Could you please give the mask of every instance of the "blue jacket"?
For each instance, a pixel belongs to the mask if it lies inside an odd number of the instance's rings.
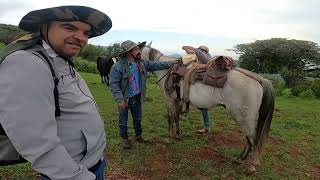
[[[123,58],[113,65],[110,71],[110,79],[109,81],[112,94],[116,102],[119,102],[123,100],[128,103],[129,93],[129,76],[130,78],[129,69],[129,65],[130,60],[126,58]],[[139,71],[140,79],[141,95],[142,101],[145,97],[146,89],[147,71],[154,71],[167,69],[171,66],[169,62],[156,62],[148,60],[142,60],[144,59],[137,61]]]

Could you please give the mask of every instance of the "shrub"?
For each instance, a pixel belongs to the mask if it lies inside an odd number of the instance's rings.
[[[281,96],[282,95],[282,91],[286,88],[285,85],[285,83],[280,81],[272,81],[273,86],[276,94],[277,96]]]
[[[5,47],[5,44],[0,42],[0,49],[1,49]]]
[[[313,81],[311,87],[311,89],[316,97],[320,97],[320,79],[317,79]]]
[[[303,92],[299,93],[299,97],[306,98],[315,98],[315,96],[312,90],[310,89],[306,89],[308,90],[302,91]]]
[[[287,86],[287,87],[292,88],[296,86],[297,86],[297,84],[305,79],[305,72],[301,70],[297,69],[289,69],[286,67],[285,67],[281,69],[281,75],[284,79]]]
[[[276,81],[281,83],[285,83],[284,78],[280,75],[282,74],[259,74],[262,76],[267,79],[271,80],[272,81]]]
[[[291,87],[292,93],[294,96],[298,96],[301,92],[306,91],[308,89],[310,89],[312,82],[313,81],[307,80],[301,80],[303,81],[298,81],[294,87]]]
[[[289,98],[293,96],[292,93],[291,89],[289,88],[287,88],[283,90],[281,94],[283,94],[281,95],[287,98]]]
[[[77,59],[76,57],[75,63],[75,67],[78,71],[83,72],[92,73],[96,73],[97,75],[98,71],[96,67],[96,63],[90,62],[86,60],[82,59],[78,57]]]

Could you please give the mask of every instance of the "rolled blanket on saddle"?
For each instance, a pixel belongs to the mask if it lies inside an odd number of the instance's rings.
[[[222,88],[227,80],[227,75],[229,71],[230,70],[234,68],[235,66],[234,60],[230,57],[224,56],[217,56],[207,64],[207,68],[204,74],[202,81],[205,84],[210,85],[214,87]],[[192,84],[195,82],[191,81]]]

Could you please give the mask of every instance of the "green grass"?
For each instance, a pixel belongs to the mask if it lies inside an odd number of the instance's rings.
[[[4,48],[5,46],[5,44],[1,42],[0,43],[0,49]]]
[[[241,143],[245,141],[244,136],[239,136],[239,130],[233,121],[225,115],[225,110],[220,107],[210,111],[210,117],[213,127],[213,135],[198,135],[195,130],[202,127],[202,119],[200,111],[194,108],[180,120],[181,140],[168,140],[168,128],[166,112],[163,98],[159,88],[154,82],[153,78],[148,79],[148,95],[149,101],[143,103],[143,115],[142,122],[144,138],[148,140],[148,144],[133,144],[133,148],[128,150],[122,150],[119,137],[117,107],[113,100],[109,89],[104,85],[100,83],[100,77],[95,74],[82,73],[88,84],[96,100],[104,120],[107,134],[107,144],[106,155],[108,162],[106,173],[109,178],[146,179],[306,179],[319,178],[320,160],[319,154],[320,144],[320,100],[314,99],[289,98],[277,97],[275,110],[269,139],[262,153],[262,164],[254,175],[246,175],[244,166],[236,160],[242,149]],[[29,164],[13,166],[0,167],[0,179],[35,179]],[[134,135],[131,116],[128,121],[130,138],[132,139]],[[240,146],[235,145],[240,142]]]

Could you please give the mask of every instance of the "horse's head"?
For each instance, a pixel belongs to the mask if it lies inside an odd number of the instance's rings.
[[[151,47],[151,43],[153,42],[148,43],[150,44],[144,46],[142,49],[141,54],[141,58],[144,59],[150,60],[153,61],[158,61],[163,54],[158,50]]]

